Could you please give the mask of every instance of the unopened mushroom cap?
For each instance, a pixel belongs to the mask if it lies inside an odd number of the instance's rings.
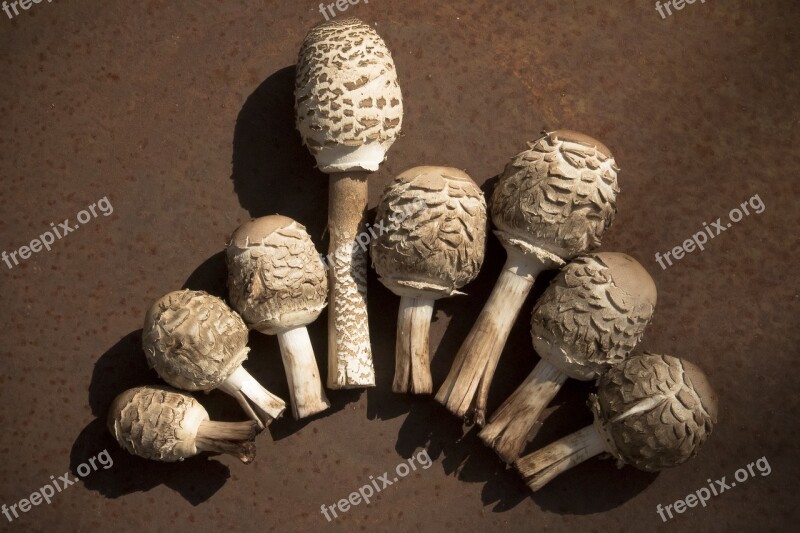
[[[338,18],[318,25],[309,32],[300,49],[296,73],[295,96],[296,125],[304,142],[315,157],[322,172],[375,171],[384,159],[387,151],[399,134],[403,116],[402,97],[392,57],[384,42],[374,29],[356,18]]]
[[[304,226],[290,218],[278,215],[272,215],[253,220],[242,225],[235,231],[227,248],[228,280],[229,297],[233,306],[242,316],[249,326],[267,334],[274,334],[294,327],[306,325],[316,319],[326,304],[327,292],[327,275],[322,260]]]
[[[209,419],[208,413],[192,396],[160,387],[147,386],[130,389],[122,393],[112,402],[107,421],[108,428],[121,446],[130,453],[144,458],[165,461],[178,461],[194,455],[198,452],[194,441],[201,423]]]
[[[570,377],[583,380],[596,379],[611,366],[620,362],[635,348],[653,314],[656,301],[656,286],[647,271],[635,260],[626,254],[611,252],[600,252],[576,258],[565,266],[554,279],[537,302],[532,314],[531,331],[534,348],[538,354]]]
[[[146,314],[143,332],[143,346],[149,365],[169,384],[179,389],[209,391],[221,384],[247,357],[248,330],[243,320],[220,299],[202,291],[182,290],[169,293],[155,302]]]
[[[622,463],[626,463],[646,471],[656,471],[683,463],[695,455],[711,433],[717,421],[717,397],[704,374],[694,365],[672,356],[645,353],[627,359],[607,372],[599,381],[597,394],[591,397],[590,404],[595,415],[595,423],[606,442],[608,450]]]
[[[566,130],[561,130],[548,134],[529,145],[529,149],[520,153],[507,165],[496,186],[491,199],[491,216],[503,243],[516,246],[527,252],[530,248],[541,249],[565,260],[590,251],[600,245],[602,234],[612,223],[616,212],[617,178],[618,169],[611,153],[603,144],[586,135]]]
[[[382,283],[396,294],[436,298],[452,294],[477,276],[484,259],[487,221],[486,206],[482,191],[465,172],[454,168],[431,166],[419,166],[401,173],[386,187],[376,213],[376,222],[371,229],[378,235],[371,245],[372,261]]]

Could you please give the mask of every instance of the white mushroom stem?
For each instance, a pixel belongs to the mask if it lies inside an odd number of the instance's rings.
[[[458,416],[466,417],[472,409],[474,422],[482,426],[485,421],[485,412],[489,388],[506,340],[537,275],[548,266],[533,255],[527,255],[512,247],[507,247],[508,257],[501,274],[488,300],[456,356],[448,376],[436,395],[436,400]]]
[[[539,450],[517,460],[515,466],[532,491],[538,491],[554,478],[569,469],[593,457],[606,451],[603,441],[594,425],[590,425]]]
[[[256,434],[256,424],[252,422],[218,422],[206,420],[201,422],[196,434],[195,443],[197,450],[229,454],[238,458],[245,464],[252,462],[255,457],[255,447],[253,440]]]
[[[299,419],[316,414],[330,407],[321,382],[319,371],[306,326],[299,326],[277,334],[284,366],[289,386],[292,409],[294,418]]]
[[[526,379],[492,416],[489,423],[480,431],[479,436],[486,445],[492,447],[506,463],[511,463],[518,458],[542,412],[555,396],[565,382],[567,375],[545,360],[541,360]]]
[[[426,394],[432,392],[432,379],[430,369],[429,333],[434,304],[434,300],[425,298],[417,298],[409,296],[402,296],[400,302],[397,325],[396,338],[396,362],[393,389],[394,393],[405,393]]]
[[[270,424],[272,420],[280,417],[283,413],[286,406],[284,401],[267,390],[256,381],[243,367],[239,366],[231,375],[220,384],[219,389],[235,398],[246,412],[258,423],[261,429]]]
[[[330,234],[329,257],[330,269],[328,275],[330,290],[328,334],[329,339],[328,354],[328,387],[332,389],[370,387],[375,385],[375,380],[367,317],[367,268],[366,245],[369,239],[362,243],[358,239],[362,233],[368,198],[367,172],[331,173],[329,183],[329,194],[328,229]]]

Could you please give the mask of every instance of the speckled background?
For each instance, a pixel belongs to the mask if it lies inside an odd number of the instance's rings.
[[[10,252],[105,196],[114,212],[92,221],[11,270],[0,262],[3,372],[0,378],[0,502],[10,505],[107,448],[115,461],[12,522],[0,516],[3,529],[49,531],[325,530],[627,530],[680,529],[731,531],[786,530],[796,523],[798,466],[798,303],[798,156],[800,8],[797,2],[695,2],[662,21],[651,1],[599,2],[518,1],[440,2],[373,0],[346,11],[374,24],[393,52],[405,100],[404,132],[371,184],[371,208],[390,177],[418,163],[463,167],[488,192],[505,162],[543,129],[572,128],[596,136],[612,149],[621,168],[618,215],[602,249],[626,252],[641,261],[657,282],[660,301],[642,347],[689,358],[704,367],[720,394],[721,421],[699,457],[688,465],[652,476],[596,458],[562,476],[534,496],[478,439],[430,398],[404,398],[391,393],[396,298],[371,278],[369,303],[378,388],[330,393],[334,408],[310,421],[280,420],[258,439],[258,460],[248,467],[228,457],[199,457],[180,464],[149,463],[124,453],[105,431],[102,420],[110,400],[125,388],[158,380],[146,367],[139,338],[145,310],[158,296],[184,286],[224,295],[223,246],[230,231],[249,217],[279,212],[302,221],[323,249],[328,179],[316,170],[293,129],[292,86],[294,57],[306,30],[323,19],[316,2],[82,2],[40,2],[11,21],[0,11],[0,249]],[[433,381],[438,386],[501,268],[504,252],[492,239],[485,268],[464,297],[439,302],[432,327]],[[527,328],[532,296],[510,338],[490,393],[493,410],[521,382],[536,362]],[[435,461],[329,524],[320,513],[321,504],[332,504],[425,448]],[[772,469],[663,525],[656,510],[764,456]],[[667,251],[757,193],[766,206],[664,271],[653,258]],[[570,382],[557,397],[533,446],[564,436],[592,419],[584,403],[592,384]],[[270,389],[288,399],[276,339],[253,334],[248,369]],[[242,416],[234,400],[214,392],[202,401],[216,418],[234,421]],[[319,356],[325,352],[324,314],[310,331]],[[550,277],[542,275],[534,291],[539,294]]]

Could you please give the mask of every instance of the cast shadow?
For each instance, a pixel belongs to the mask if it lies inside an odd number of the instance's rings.
[[[290,217],[305,225],[316,242],[321,238],[327,223],[327,176],[317,169],[314,159],[303,144],[300,136],[295,127],[294,108],[294,88],[295,66],[291,65],[275,72],[262,82],[246,100],[237,118],[233,140],[232,171],[232,181],[241,206],[254,218],[277,213]]]

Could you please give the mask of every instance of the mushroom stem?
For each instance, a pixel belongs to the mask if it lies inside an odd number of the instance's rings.
[[[505,463],[511,463],[518,458],[542,412],[555,396],[565,382],[567,375],[545,360],[541,360],[525,380],[492,416],[489,423],[480,431],[479,436],[486,445],[492,447]]]
[[[206,451],[215,453],[228,454],[236,457],[244,463],[249,465],[255,458],[255,446],[253,442],[249,441],[241,442],[237,442],[221,439],[216,439],[208,437],[197,437],[196,441],[196,448],[200,451]]]
[[[406,393],[410,391],[416,394],[427,394],[432,392],[432,379],[430,369],[429,331],[434,305],[434,299],[406,296],[402,296],[400,302],[396,335],[396,361],[394,381],[392,389],[396,393]]]
[[[295,419],[299,419],[316,414],[329,408],[330,404],[325,394],[321,381],[319,371],[306,326],[299,326],[277,334],[289,388],[293,415]]]
[[[506,340],[537,275],[548,266],[531,255],[526,255],[512,247],[508,247],[508,257],[501,274],[488,300],[456,356],[451,370],[436,396],[436,400],[457,416],[466,417],[472,409],[474,422],[482,426],[485,422],[485,413],[489,387]]]
[[[280,417],[285,409],[285,402],[281,399],[268,391],[255,380],[243,367],[239,366],[226,380],[222,382],[218,388],[237,399],[245,410],[259,425],[261,429],[270,424],[272,420]]]
[[[554,478],[569,469],[593,457],[606,451],[603,441],[594,425],[590,425],[582,429],[518,460],[514,463],[516,468],[532,491],[538,491]]]
[[[369,236],[361,242],[368,197],[367,172],[331,173],[329,183],[329,202],[328,229],[330,234],[329,255],[329,272],[330,296],[328,332],[329,341],[328,356],[328,388],[335,389],[375,386],[374,368],[371,351],[367,313],[367,260],[366,253]]]
[[[232,455],[240,459],[243,463],[247,464],[253,461],[255,457],[255,447],[253,441],[257,433],[258,423],[254,421],[238,422],[220,422],[207,420],[200,423],[196,437],[196,446],[198,450]]]

